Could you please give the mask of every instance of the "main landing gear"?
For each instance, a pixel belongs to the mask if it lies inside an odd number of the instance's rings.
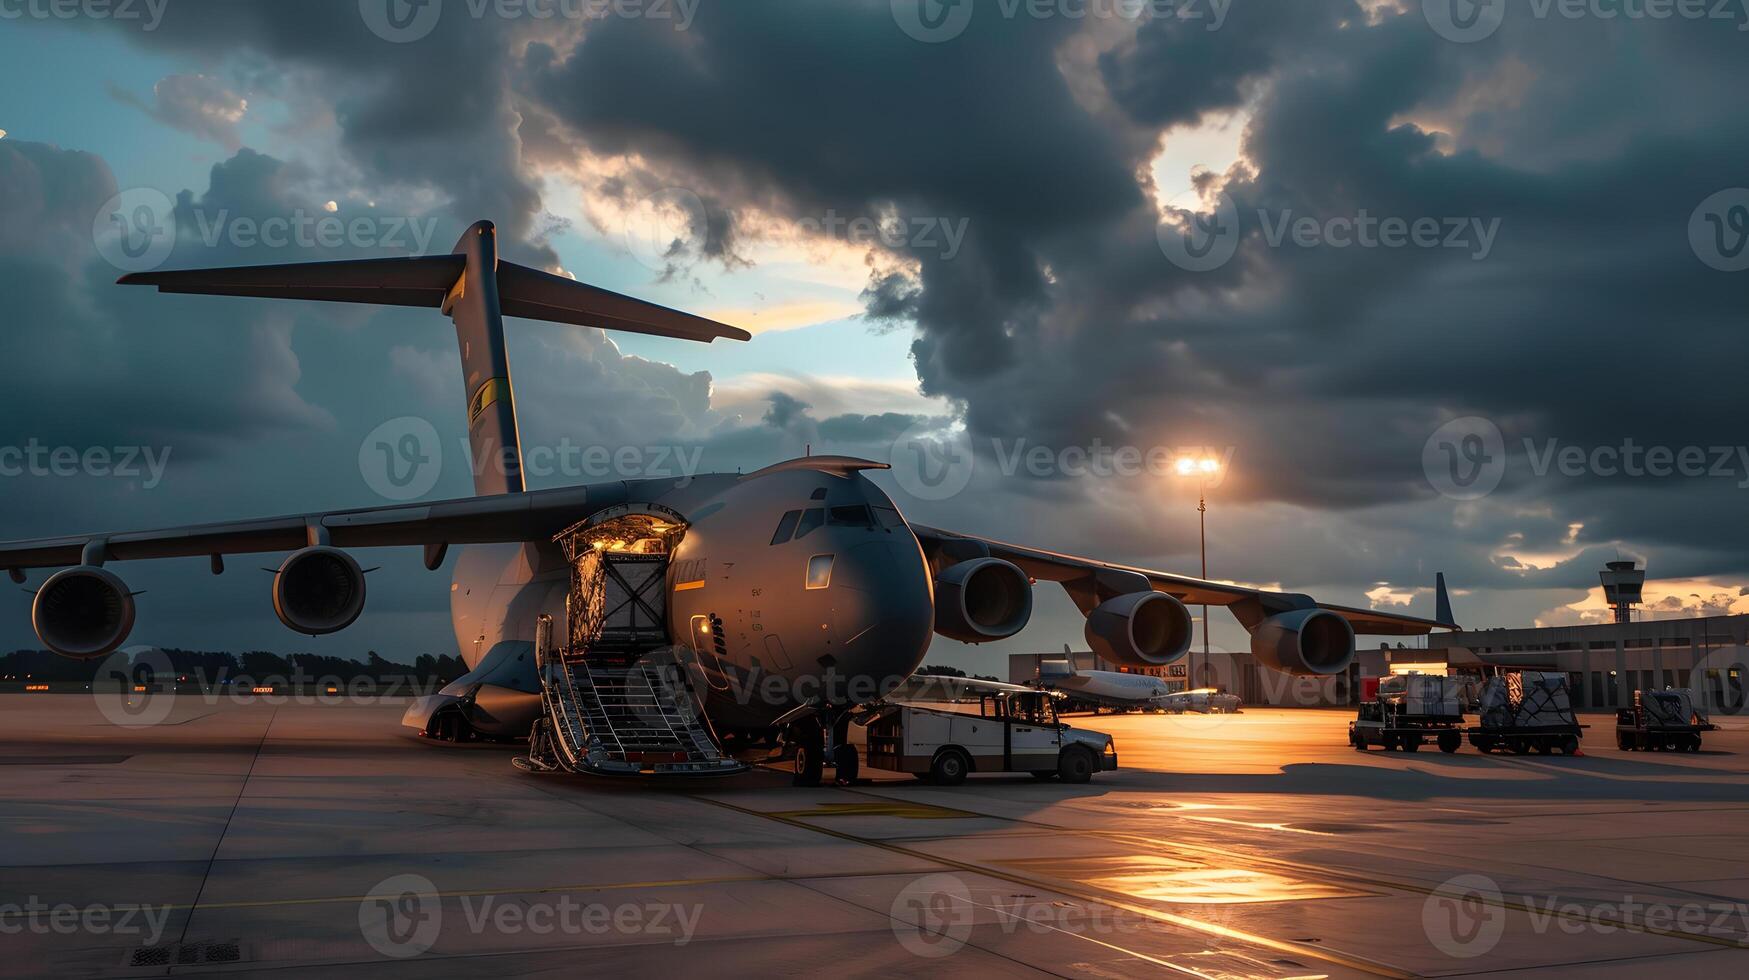
[[[859,771],[859,758],[855,747],[847,742],[850,717],[848,712],[822,708],[820,714],[791,724],[784,737],[794,748],[792,779],[795,786],[812,787],[821,785],[825,766],[831,764],[835,771],[834,784],[844,786],[855,784]],[[826,736],[829,729],[833,736],[829,742]]]

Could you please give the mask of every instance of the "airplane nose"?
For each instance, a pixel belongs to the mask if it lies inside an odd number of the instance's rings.
[[[915,541],[873,541],[857,545],[841,556],[833,577],[833,633],[840,643],[836,668],[852,685],[851,700],[866,700],[885,693],[915,670],[927,649],[933,629],[933,609],[927,573]]]

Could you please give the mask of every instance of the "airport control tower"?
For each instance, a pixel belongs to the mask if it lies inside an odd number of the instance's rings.
[[[1599,573],[1606,600],[1615,612],[1615,622],[1619,624],[1632,622],[1632,607],[1642,602],[1642,592],[1646,571],[1637,568],[1635,560],[1607,561],[1605,570]]]

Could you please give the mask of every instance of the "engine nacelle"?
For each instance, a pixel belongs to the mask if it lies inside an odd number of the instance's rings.
[[[1355,655],[1355,637],[1352,627],[1339,614],[1319,609],[1304,609],[1281,613],[1264,620],[1251,634],[1251,650],[1260,662],[1272,669],[1298,675],[1326,676],[1345,672]]]
[[[33,628],[44,645],[61,656],[81,660],[101,658],[116,650],[125,642],[135,623],[136,607],[132,594],[118,576],[100,567],[81,566],[62,570],[49,578],[36,594],[32,609]]]
[[[1103,660],[1132,668],[1164,666],[1180,659],[1189,649],[1193,634],[1193,620],[1186,607],[1177,599],[1164,593],[1148,591],[1117,596],[1097,606],[1086,618],[1085,636],[1095,654]]]
[[[357,561],[344,551],[326,546],[313,546],[297,552],[288,557],[275,575],[272,591],[275,614],[288,628],[306,635],[324,635],[337,632],[351,625],[363,611],[366,595],[365,576]]]
[[[953,639],[974,643],[1005,639],[1019,632],[1030,621],[1033,599],[1031,581],[1021,569],[1006,560],[985,557],[968,560],[949,566],[940,573],[935,584],[935,632]]]

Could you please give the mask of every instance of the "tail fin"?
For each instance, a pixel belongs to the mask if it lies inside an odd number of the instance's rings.
[[[342,302],[441,309],[455,324],[466,386],[470,440],[475,462],[475,490],[480,496],[524,491],[519,440],[502,325],[504,315],[705,342],[721,338],[746,341],[751,335],[739,329],[498,259],[495,226],[482,220],[465,231],[452,255],[130,274],[119,279],[120,284],[156,286],[160,292]]]
[[[1436,620],[1443,624],[1455,624],[1449,596],[1443,571],[1436,574]]]

